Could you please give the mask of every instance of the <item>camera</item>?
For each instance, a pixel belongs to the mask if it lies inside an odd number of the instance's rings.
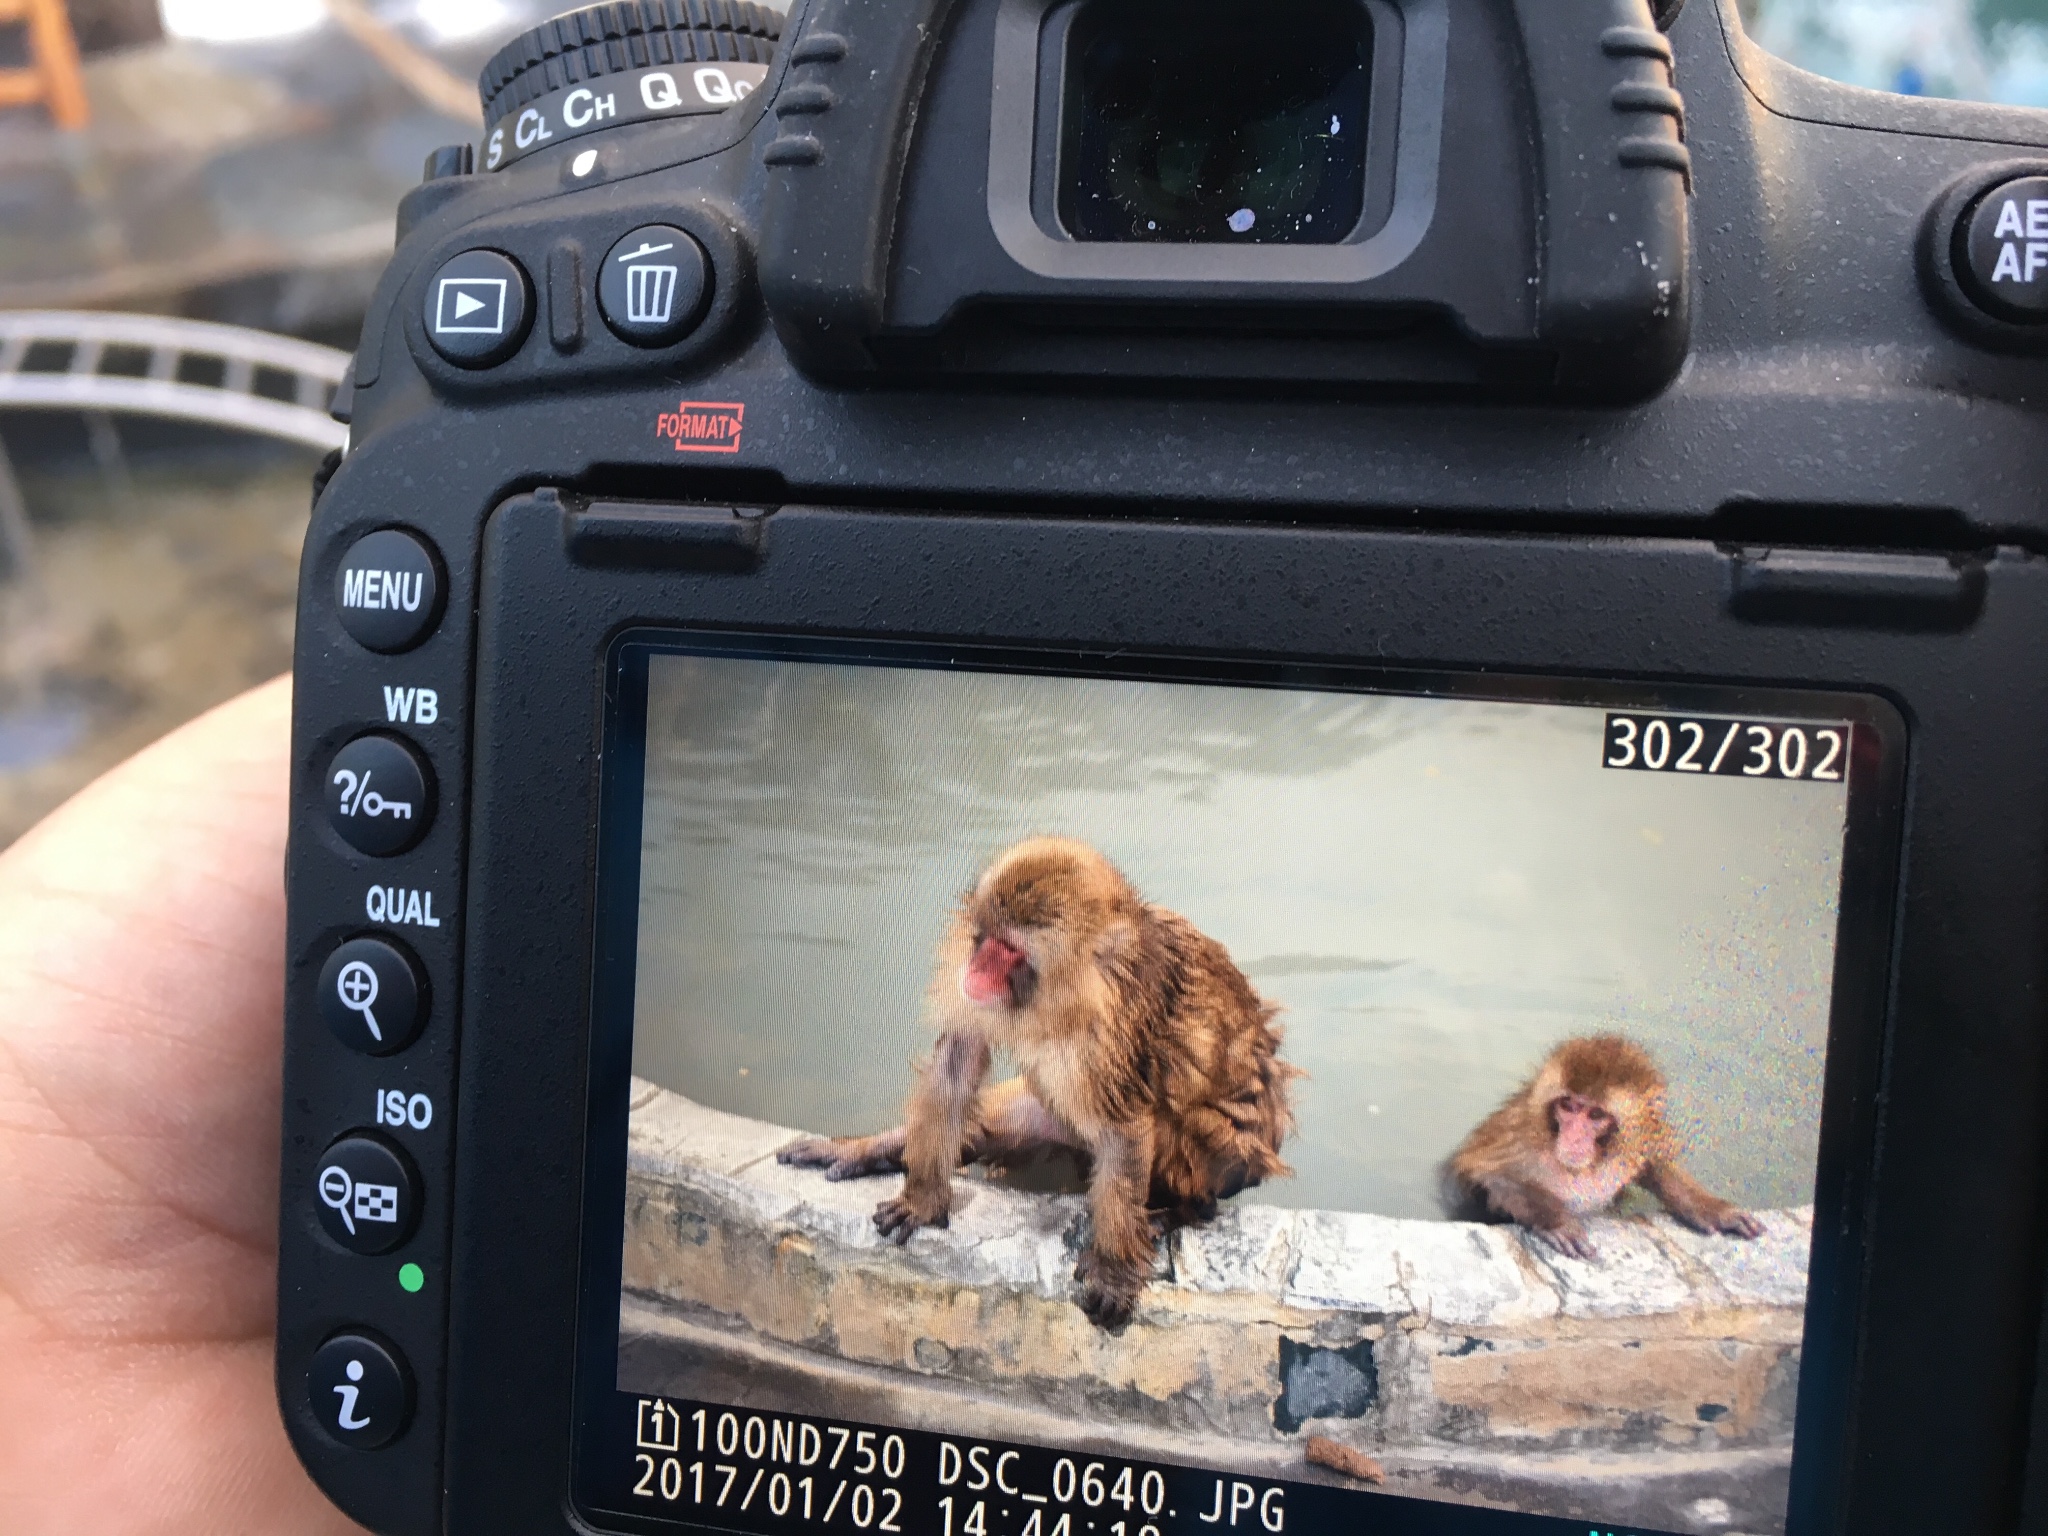
[[[296,635],[276,1388],[297,1453],[336,1505],[380,1533],[721,1530],[767,1536],[1224,1536],[2013,1531],[2048,1518],[2048,1403],[2040,1397],[2048,1114],[2048,435],[2048,114],[1863,92],[1797,72],[1749,44],[1732,0],[1272,0],[794,0],[620,0],[538,26],[485,67],[483,138],[428,160],[336,406],[351,439],[315,489]]]

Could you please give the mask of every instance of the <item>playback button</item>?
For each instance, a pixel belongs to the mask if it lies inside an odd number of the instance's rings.
[[[329,821],[337,834],[359,851],[379,858],[409,850],[425,835],[433,816],[432,787],[428,769],[418,754],[395,736],[367,733],[348,742],[334,756],[325,774],[325,799]]]
[[[410,1238],[418,1217],[420,1198],[418,1180],[407,1158],[380,1139],[367,1133],[350,1133],[333,1144],[322,1158],[314,1178],[320,1221],[328,1236],[348,1251],[366,1256],[387,1253]]]
[[[533,311],[530,281],[521,265],[498,251],[477,249],[461,253],[443,264],[429,282],[423,301],[423,323],[430,343],[445,360],[465,368],[484,368],[500,363],[515,353],[527,334]]]

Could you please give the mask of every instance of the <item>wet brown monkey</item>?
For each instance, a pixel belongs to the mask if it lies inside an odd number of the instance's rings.
[[[1597,1254],[1580,1217],[1607,1209],[1629,1184],[1641,1184],[1681,1222],[1700,1231],[1755,1238],[1765,1230],[1755,1217],[1706,1190],[1678,1163],[1678,1139],[1666,1120],[1666,1081],[1644,1049],[1617,1035],[1569,1039],[1554,1049],[1531,1079],[1470,1134],[1446,1165],[1447,1185],[1454,1209],[1522,1224],[1568,1255],[1590,1259]]]
[[[1280,1061],[1276,1006],[1261,999],[1221,946],[1171,911],[1146,903],[1103,855],[1078,840],[1036,837],[1001,853],[963,900],[939,949],[929,999],[939,1040],[908,1101],[905,1125],[870,1137],[805,1140],[782,1150],[781,1162],[822,1168],[834,1179],[903,1171],[904,1188],[874,1213],[878,1229],[902,1243],[919,1227],[947,1224],[954,1170],[976,1160],[999,1163],[1050,1145],[1077,1149],[1089,1159],[1092,1239],[1077,1268],[1083,1311],[1105,1328],[1126,1322],[1152,1266],[1158,1223],[1207,1221],[1222,1198],[1290,1170],[1278,1154],[1292,1123],[1287,1086],[1298,1070]],[[1021,1076],[983,1089],[995,1051],[1008,1051]]]

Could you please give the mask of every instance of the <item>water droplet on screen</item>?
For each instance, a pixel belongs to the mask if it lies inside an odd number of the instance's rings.
[[[1241,208],[1229,216],[1227,223],[1231,230],[1238,233],[1248,232],[1255,224],[1255,214],[1248,208]]]

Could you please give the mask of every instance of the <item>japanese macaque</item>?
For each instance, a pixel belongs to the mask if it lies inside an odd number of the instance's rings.
[[[878,1205],[874,1224],[900,1244],[920,1227],[947,1225],[955,1169],[975,1160],[999,1164],[1057,1145],[1086,1155],[1092,1240],[1076,1270],[1083,1312],[1106,1329],[1126,1322],[1152,1268],[1158,1229],[1212,1218],[1219,1200],[1290,1170],[1278,1154],[1292,1123],[1287,1086],[1298,1070],[1280,1061],[1276,1006],[1261,999],[1221,946],[1172,912],[1146,903],[1103,855],[1080,841],[1036,837],[1001,853],[966,895],[939,949],[929,1006],[940,1037],[909,1098],[905,1125],[870,1137],[800,1141],[777,1154],[783,1163],[824,1168],[830,1179],[903,1171],[902,1192]],[[982,1088],[995,1051],[1008,1051],[1021,1076]]]
[[[1565,1254],[1588,1260],[1597,1254],[1580,1217],[1607,1209],[1632,1182],[1654,1194],[1676,1218],[1699,1231],[1755,1238],[1764,1232],[1759,1220],[1699,1185],[1677,1161],[1677,1138],[1665,1119],[1666,1082],[1646,1052],[1621,1036],[1569,1039],[1552,1051],[1533,1077],[1475,1130],[1452,1156],[1446,1170],[1453,1206],[1488,1219],[1513,1221],[1533,1231]]]

